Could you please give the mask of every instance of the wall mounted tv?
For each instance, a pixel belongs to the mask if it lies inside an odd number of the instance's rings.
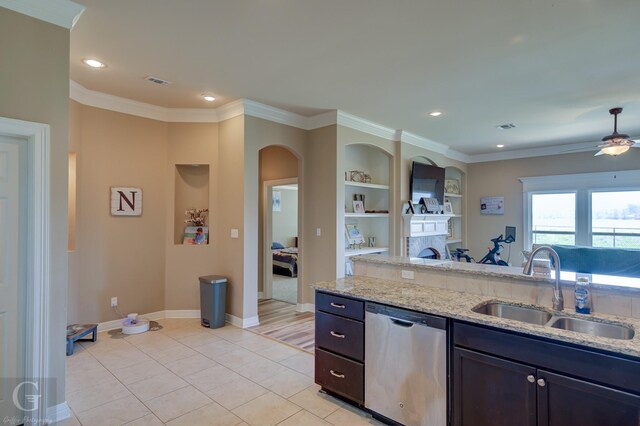
[[[444,205],[444,191],[445,169],[440,167],[425,164],[413,161],[410,183],[410,191],[413,204],[418,204],[421,198],[433,198],[437,199],[440,205]]]

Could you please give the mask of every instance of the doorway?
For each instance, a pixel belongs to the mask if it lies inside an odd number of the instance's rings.
[[[45,330],[49,324],[49,277],[50,194],[49,190],[50,130],[48,125],[0,117],[0,375],[3,379],[0,384],[0,410],[4,419],[9,418],[8,424],[32,423],[45,420],[48,395],[48,334]]]
[[[298,187],[297,178],[265,181],[265,193],[264,248],[263,295],[262,299],[271,299],[295,306],[297,305],[298,297],[299,258],[298,245]]]

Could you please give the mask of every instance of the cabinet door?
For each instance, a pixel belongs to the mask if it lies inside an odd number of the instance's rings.
[[[603,386],[539,370],[538,375],[538,410],[539,426],[560,426],[569,425],[592,426],[640,426],[640,396],[627,393]]]
[[[456,426],[536,426],[536,397],[535,368],[529,366],[458,348],[454,348],[453,419]]]

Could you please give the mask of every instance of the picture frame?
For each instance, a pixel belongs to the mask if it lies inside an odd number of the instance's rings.
[[[362,183],[366,182],[365,181],[365,173],[362,171],[353,170],[348,172],[349,174],[349,180],[353,182]]]
[[[454,231],[453,227],[454,227],[453,223],[454,223],[452,219],[448,219],[447,224],[447,239],[449,240],[453,239]]]
[[[272,211],[277,212],[281,211],[281,192],[279,191],[272,191]]]
[[[445,183],[444,185],[445,189],[445,193],[459,195],[461,195],[460,182],[456,179],[445,179]]]
[[[497,196],[495,197],[481,197],[480,204],[480,211],[481,215],[504,215],[504,204],[505,200],[503,196]]]
[[[431,213],[436,214],[440,212],[440,205],[437,199],[433,198],[421,198],[420,203],[422,205],[421,209],[421,213]]]
[[[186,226],[183,237],[183,244],[192,245],[204,245],[208,244],[208,227],[204,226]]]
[[[356,224],[346,224],[345,226],[347,242],[351,245],[355,245],[364,244],[365,240],[360,230]]]
[[[365,213],[364,202],[362,201],[353,201],[353,209],[354,213]]]
[[[452,203],[448,202],[445,202],[443,206],[443,208],[444,214],[448,214],[452,215],[454,214],[453,210]]]

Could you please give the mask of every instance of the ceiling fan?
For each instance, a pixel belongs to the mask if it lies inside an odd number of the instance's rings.
[[[624,153],[629,150],[629,148],[635,145],[636,141],[630,139],[629,135],[617,133],[617,116],[622,112],[623,108],[621,107],[617,107],[609,110],[609,113],[614,116],[614,129],[613,133],[602,138],[603,143],[597,146],[599,149],[595,156],[606,154],[607,155],[616,156]]]

